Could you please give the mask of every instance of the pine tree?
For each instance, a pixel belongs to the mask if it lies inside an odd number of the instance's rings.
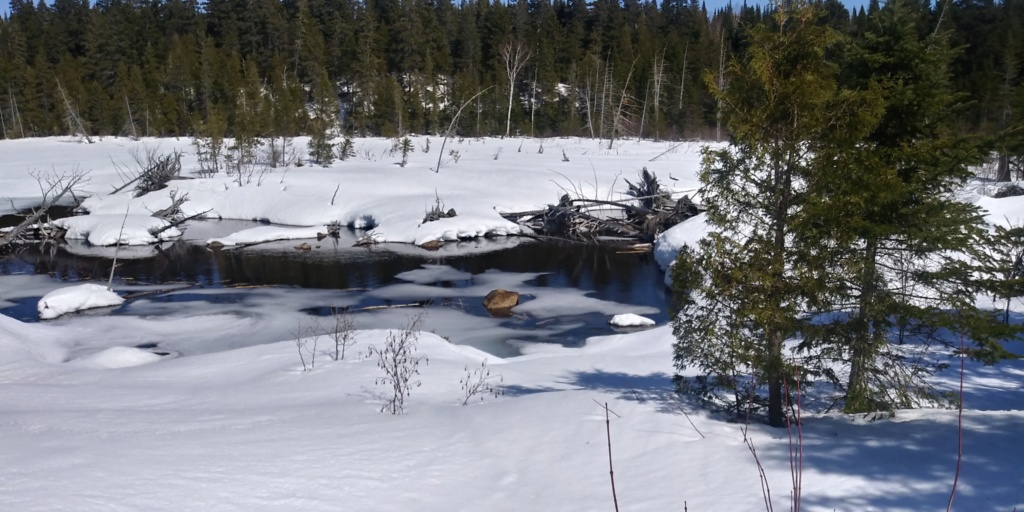
[[[334,148],[331,142],[337,124],[338,98],[335,86],[328,78],[325,70],[321,69],[315,76],[312,94],[310,117],[308,124],[308,132],[310,139],[308,146],[308,153],[312,161],[323,166],[329,166],[334,160]]]
[[[857,144],[857,150],[839,153],[823,147],[822,153],[837,163],[843,171],[822,175],[808,185],[809,241],[824,249],[819,254],[820,304],[833,320],[806,329],[802,349],[821,366],[838,365],[848,370],[845,380],[840,373],[824,373],[845,395],[845,412],[858,413],[913,406],[935,395],[923,380],[929,368],[907,357],[907,351],[897,346],[918,335],[931,337],[936,328],[946,328],[972,338],[979,345],[974,354],[992,361],[1008,331],[997,327],[993,314],[978,310],[974,301],[977,288],[974,252],[990,243],[978,207],[958,201],[956,194],[972,175],[969,166],[981,162],[982,154],[976,140],[958,135],[952,130],[959,101],[948,80],[952,51],[942,30],[921,37],[914,24],[914,5],[906,0],[892,0],[873,15],[863,39],[853,50],[844,68],[853,75],[851,87],[875,89],[883,107],[875,125]]]
[[[826,57],[841,39],[837,32],[819,24],[820,11],[804,2],[783,3],[774,14],[774,23],[751,28],[749,53],[731,65],[729,88],[722,90],[712,75],[706,79],[723,106],[722,117],[734,139],[728,148],[705,151],[701,174],[702,194],[712,232],[701,242],[697,255],[681,254],[675,276],[683,310],[674,323],[676,367],[681,371],[694,367],[703,376],[697,379],[677,379],[681,389],[713,399],[720,390],[730,391],[737,412],[760,401],[754,389],[767,387],[766,420],[773,426],[785,425],[783,382],[792,376],[783,354],[784,342],[799,333],[806,297],[813,294],[801,268],[792,264],[809,250],[794,231],[804,213],[803,184],[814,180],[828,165],[814,150],[835,142],[855,128],[846,117],[864,107],[857,98],[838,89],[837,66]],[[751,371],[748,381],[740,374]]]

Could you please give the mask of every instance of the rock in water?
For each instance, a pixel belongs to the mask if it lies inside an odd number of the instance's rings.
[[[490,291],[483,300],[483,304],[490,314],[494,316],[510,316],[511,312],[510,309],[518,304],[520,294],[517,292],[500,289]]]
[[[444,244],[444,242],[440,240],[431,240],[423,243],[418,246],[426,250],[435,251],[439,250]]]

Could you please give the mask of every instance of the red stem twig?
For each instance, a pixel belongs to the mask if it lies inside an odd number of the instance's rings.
[[[609,467],[609,473],[614,506],[616,512],[620,512],[618,505],[614,479],[614,473],[612,461],[612,447],[610,435],[610,418],[609,414],[610,412],[607,402],[602,405],[599,403],[605,411],[606,419],[606,431],[608,451]]]
[[[959,388],[958,419],[958,453],[955,474],[950,497],[947,506],[947,512],[951,512],[955,497],[959,477],[961,468],[963,449],[963,409],[965,362],[966,358],[965,347],[965,343],[963,333],[960,333],[960,340],[961,350],[960,354],[961,360]]]

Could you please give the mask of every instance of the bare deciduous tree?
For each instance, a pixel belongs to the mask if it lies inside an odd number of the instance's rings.
[[[87,142],[91,144],[93,141],[90,137],[85,127],[77,110],[72,104],[59,80],[56,83],[65,107],[66,118],[66,122],[72,135],[76,135],[83,138]]]
[[[61,202],[68,195],[74,197],[76,187],[88,182],[88,171],[83,171],[76,167],[70,171],[58,175],[55,170],[49,173],[31,172],[30,175],[38,182],[40,193],[40,205],[31,212],[23,221],[13,228],[0,235],[0,250],[16,241],[24,231],[37,223],[47,212],[53,206]]]
[[[664,69],[665,63],[665,51],[664,49],[660,58],[656,54],[653,64],[653,79],[652,77],[653,98],[654,138],[656,140],[660,140],[660,120],[659,116],[660,108],[660,101],[664,85],[665,77]]]
[[[506,42],[501,48],[499,52],[504,63],[507,77],[509,82],[507,115],[506,126],[506,137],[510,136],[510,128],[511,112],[514,95],[515,80],[518,75],[532,56],[532,52],[526,47],[525,43],[519,40]]]

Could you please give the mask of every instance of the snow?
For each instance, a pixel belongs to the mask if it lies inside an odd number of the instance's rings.
[[[226,237],[209,239],[207,243],[217,243],[227,246],[258,243],[280,240],[287,240],[317,238],[318,233],[326,233],[326,226],[301,227],[273,226],[261,226],[236,232]]]
[[[669,270],[674,263],[679,251],[686,246],[696,250],[698,243],[709,231],[705,213],[701,213],[674,226],[656,237],[654,249],[654,256],[660,267],[666,271],[665,280],[666,285],[671,285],[671,278]]]
[[[114,292],[109,290],[104,286],[92,283],[85,283],[69,286],[58,289],[46,294],[39,300],[37,308],[41,319],[46,320],[54,319],[62,315],[95,308],[118,306],[123,303],[124,299]]]
[[[630,313],[620,314],[613,316],[609,323],[614,326],[621,327],[647,327],[655,325],[655,321],[645,317]]]
[[[272,288],[236,290],[192,289],[130,301],[115,315],[70,315],[34,325],[0,315],[0,496],[5,509],[24,511],[176,510],[247,511],[419,510],[564,511],[612,509],[604,405],[608,403],[617,498],[624,511],[725,511],[765,509],[757,465],[743,441],[742,426],[674,394],[671,326],[590,338],[579,348],[512,339],[504,348],[493,341],[515,336],[515,319],[489,318],[446,307],[432,309],[419,334],[417,354],[427,356],[401,417],[378,413],[388,391],[370,347],[380,345],[416,311],[393,309],[356,315],[355,342],[344,361],[331,360],[329,337],[305,338],[307,364],[315,343],[316,367],[303,372],[295,339],[313,319],[305,308],[354,305],[363,297],[385,300],[479,297],[498,287],[524,294],[515,314],[537,317],[539,335],[557,335],[571,327],[551,319],[580,314],[638,317],[652,310],[591,298],[584,291],[533,286],[539,273],[488,272],[470,275],[441,263],[398,274],[401,281],[366,293]],[[433,173],[437,153],[415,153],[406,169],[395,166],[385,139],[360,139],[356,151],[369,156],[323,168],[276,170],[265,181],[238,186],[229,176],[175,182],[171,188],[190,195],[185,214],[212,209],[212,217],[273,222],[284,226],[262,226],[224,221],[222,227],[182,235],[193,240],[240,244],[309,237],[332,221],[370,228],[379,241],[404,242],[393,250],[422,255],[421,241],[461,239],[441,247],[436,260],[521,243],[517,237],[487,243],[462,238],[516,233],[497,212],[536,210],[570,189],[603,199],[621,192],[621,178],[646,165],[680,193],[696,186],[698,145],[623,141],[612,150],[580,139],[448,141],[462,156]],[[804,511],[932,511],[946,506],[957,465],[957,410],[918,409],[878,419],[832,413],[804,414],[803,503]],[[54,138],[0,142],[0,208],[31,206],[39,191],[26,171],[73,166],[94,170],[87,186],[89,216],[67,221],[81,237],[74,251],[104,257],[113,243],[155,244],[145,236],[158,226],[147,213],[168,206],[168,190],[133,198],[130,193],[108,194],[121,181],[111,164],[144,144],[187,150],[188,139],[135,142],[109,138],[87,146]],[[1024,360],[989,366],[967,361],[964,378],[963,461],[955,502],[956,510],[1023,510]],[[71,286],[46,275],[0,276],[0,307],[43,295],[49,312],[121,304],[118,295],[90,282]],[[787,431],[754,424],[748,427],[778,511],[789,508],[790,446]],[[659,236],[654,254],[667,268],[681,246],[695,244],[709,229],[701,215]],[[485,361],[505,393],[463,406],[462,380]],[[1021,223],[1024,199],[990,199],[978,194],[972,200],[987,209],[989,222]],[[960,374],[956,363],[932,378],[942,391],[957,390]],[[439,198],[459,216],[424,224],[423,215]],[[219,294],[231,294],[235,301],[213,303]],[[184,157],[186,173],[195,167],[194,156]],[[1013,301],[1013,314],[1024,314],[1024,303]],[[126,208],[132,213],[118,237]],[[1024,353],[1024,342],[1009,348]]]
[[[138,142],[108,137],[93,144],[78,144],[60,137],[0,142],[0,167],[0,204],[28,208],[38,201],[38,186],[28,173],[40,169],[66,170],[76,166],[91,172],[80,193],[89,196],[82,205],[94,217],[100,215],[110,218],[68,221],[78,235],[96,245],[114,245],[126,210],[140,218],[131,220],[121,243],[148,244],[158,241],[144,233],[156,226],[142,219],[170,204],[170,192],[190,197],[181,209],[187,215],[208,211],[211,218],[254,220],[295,227],[319,227],[333,222],[372,230],[371,237],[376,241],[415,244],[520,234],[520,226],[502,218],[499,212],[530,211],[555,202],[568,189],[592,198],[621,199],[625,193],[622,176],[631,177],[644,165],[676,193],[691,192],[696,187],[701,145],[623,141],[610,150],[598,141],[582,139],[457,139],[448,141],[445,150],[459,153],[458,161],[446,154],[439,172],[434,172],[441,140],[431,137],[431,152],[423,152],[428,137],[411,137],[416,148],[405,168],[395,165],[401,157],[389,153],[393,140],[374,138],[356,140],[357,157],[325,168],[308,166],[274,170],[240,186],[234,176],[219,175],[212,178],[171,181],[169,188],[134,198],[131,187],[112,196],[109,192],[123,183],[112,162],[131,162],[130,151],[156,147],[158,154],[182,149],[183,176],[189,176],[199,167],[189,139],[144,139]],[[222,238],[241,244],[280,239],[285,231],[261,230]],[[440,202],[444,210],[456,209],[457,217],[423,223],[425,213]],[[179,235],[170,231],[159,238],[165,240]],[[304,147],[306,139],[295,139],[296,147]],[[289,237],[299,237],[299,231],[291,231]],[[570,162],[562,161],[563,150]]]
[[[118,244],[133,245],[145,245],[180,237],[182,233],[175,227],[166,228],[170,223],[165,220],[146,215],[132,214],[94,214],[83,216],[71,217],[55,220],[53,224],[68,230],[64,238],[83,240],[94,246],[114,246]],[[163,230],[156,236],[152,233]]]
[[[73,362],[77,364],[106,369],[133,367],[154,362],[160,360],[161,356],[153,352],[146,350],[133,347],[112,347],[103,351]]]
[[[380,373],[366,347],[383,342],[388,330],[359,331],[346,360],[334,361],[321,352],[313,371],[303,372],[291,340],[170,360],[130,347],[113,348],[61,365],[57,356],[44,363],[24,348],[44,344],[66,325],[28,325],[0,316],[0,406],[6,421],[0,425],[1,501],[18,510],[272,510],[299,508],[306,510],[521,510],[524,506],[555,510],[594,510],[610,508],[604,412],[593,402],[609,403],[616,485],[620,505],[631,510],[666,510],[685,500],[688,510],[756,510],[763,505],[756,468],[738,426],[672,397],[671,334],[669,327],[593,339],[579,349],[537,345],[520,357],[500,358],[448,342],[426,331],[418,337],[418,354],[429,356],[406,403],[406,414],[395,418],[377,412],[387,389],[374,384]],[[874,421],[834,414],[805,417],[803,505],[806,510],[917,510],[941,508],[947,499],[955,467],[956,412],[947,410],[900,411],[895,418]],[[1006,510],[1020,505],[1020,474],[1014,471],[1024,454],[1018,435],[1024,423],[1019,394],[1004,394],[985,410],[969,408],[986,400],[987,390],[971,388],[965,401],[965,458],[956,502],[960,510]],[[770,481],[777,509],[788,507],[789,447],[785,432],[753,424],[749,431]],[[505,393],[463,407],[459,379],[486,359],[492,375],[500,375]],[[1021,363],[996,367],[968,366],[969,375],[1024,381]]]

